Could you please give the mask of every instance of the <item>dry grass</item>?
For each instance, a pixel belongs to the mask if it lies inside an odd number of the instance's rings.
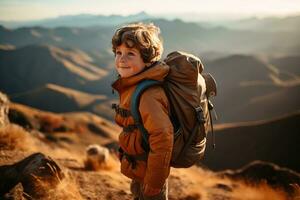
[[[300,186],[298,184],[294,184],[292,185],[295,190],[294,199],[295,200],[300,200]]]
[[[64,148],[57,146],[52,146],[42,141],[41,138],[39,139],[32,134],[34,133],[30,133],[20,126],[14,124],[10,124],[8,125],[0,128],[0,150],[17,150],[26,151],[28,154],[36,152],[40,152],[50,156],[57,159],[66,158],[73,159],[78,161],[82,163],[83,159],[82,155],[78,155],[77,153],[70,152],[70,151]]]
[[[41,128],[40,129],[44,132],[53,132],[61,127],[62,127],[63,121],[63,117],[59,115],[44,114],[40,114],[40,124]]]
[[[77,200],[81,200],[83,199],[79,191],[78,186],[73,178],[67,173],[65,173],[65,178],[61,180],[62,179],[59,179],[59,183],[55,186],[51,185],[49,181],[43,178],[35,177],[35,183],[36,189],[34,195],[36,196],[31,196],[28,194],[24,193],[25,196],[29,199],[33,199],[54,200],[68,199]]]
[[[241,182],[238,187],[234,190],[232,195],[233,199],[253,200],[288,200],[287,194],[281,190],[279,189],[275,189],[269,186],[268,184],[263,182],[257,185],[251,185],[251,186],[245,183]]]
[[[227,200],[231,199],[234,200],[289,200],[288,194],[283,191],[279,189],[275,189],[268,185],[267,183],[263,182],[259,184],[255,184],[247,182],[240,180],[233,180],[229,178],[217,176],[216,174],[210,171],[199,168],[193,167],[189,169],[172,169],[171,175],[169,180],[170,192],[170,200],[210,200],[215,199],[222,200],[220,199]],[[300,189],[299,185],[297,189]]]
[[[8,125],[0,128],[0,149],[12,150],[17,149],[22,150],[26,150],[31,146],[32,142],[29,138],[29,133],[26,131],[21,127],[17,125],[11,124]]]
[[[50,200],[58,199],[56,200],[64,199],[81,200],[83,199],[80,194],[79,191],[78,186],[73,179],[69,177],[70,178],[66,178],[62,181],[59,184],[56,188],[55,190],[50,191],[49,198],[49,200],[52,199]]]

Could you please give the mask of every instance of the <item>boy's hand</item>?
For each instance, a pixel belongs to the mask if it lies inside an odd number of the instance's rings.
[[[151,196],[158,195],[161,191],[161,189],[159,188],[155,188],[148,186],[150,185],[145,184],[143,187],[143,194],[147,196]]]

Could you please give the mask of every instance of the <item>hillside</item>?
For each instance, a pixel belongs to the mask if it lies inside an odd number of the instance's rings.
[[[275,163],[281,166],[287,167],[296,171],[300,172],[300,164],[298,152],[300,151],[299,147],[300,139],[299,131],[300,115],[300,111],[298,110],[291,114],[286,115],[269,120],[265,120],[252,122],[236,123],[222,124],[217,126],[215,130],[216,144],[216,149],[214,150],[210,147],[213,144],[208,144],[208,150],[203,162],[208,168],[216,170],[231,169],[235,169],[239,168],[253,160],[261,160]],[[208,141],[211,143],[212,141],[210,133]]]
[[[51,112],[44,111],[23,105],[22,104],[10,103],[9,118],[10,122],[19,125],[28,130],[35,132],[36,136],[41,136],[45,135],[49,142],[56,142],[58,146],[63,144],[67,147],[79,151],[84,151],[87,145],[93,141],[103,145],[109,144],[116,141],[120,128],[111,122],[103,118],[88,112],[68,112],[59,114]]]
[[[272,58],[270,62],[272,64],[281,70],[284,76],[291,78],[295,78],[300,76],[300,70],[299,66],[300,60],[300,55],[292,55],[288,56],[284,56]]]
[[[232,122],[253,121],[271,118],[285,114],[300,109],[299,94],[300,78],[296,76],[290,77],[283,79],[282,75],[284,72],[284,66],[278,65],[273,65],[266,61],[256,56],[246,55],[234,55],[205,63],[206,68],[205,71],[211,73],[217,81],[218,85],[218,96],[213,100],[216,106],[216,110],[219,114],[219,123]],[[296,61],[293,65],[297,65]]]
[[[85,84],[91,82],[99,80],[107,75],[107,71],[99,66],[95,65],[92,58],[81,50],[75,49],[63,49],[52,46],[45,46],[32,45],[13,50],[0,50],[0,80],[1,90],[2,90],[9,94],[13,94],[38,88],[46,84],[51,83],[75,89],[86,89]]]
[[[119,163],[114,152],[115,147],[113,144],[116,139],[119,128],[107,121],[94,115],[87,113],[72,113],[58,114],[42,111],[18,104],[10,103],[10,113],[17,111],[17,115],[10,114],[10,123],[0,127],[0,146],[1,150],[0,161],[0,175],[4,169],[17,162],[36,152],[40,152],[40,157],[44,154],[51,157],[55,163],[56,169],[60,171],[61,175],[57,184],[49,188],[49,184],[55,184],[43,179],[36,179],[30,189],[31,192],[38,188],[38,193],[44,195],[42,199],[73,199],[77,200],[88,199],[107,199],[116,200],[120,199],[128,200],[132,198],[129,188],[130,180],[119,173]],[[169,196],[169,200],[206,200],[215,199],[260,200],[271,199],[286,200],[299,195],[296,187],[289,185],[289,183],[296,183],[300,184],[300,175],[290,170],[281,168],[277,166],[267,163],[254,163],[239,170],[235,171],[220,173],[215,173],[209,170],[197,167],[193,167],[188,169],[172,169],[168,182],[170,187]],[[85,150],[88,145],[97,143],[110,148],[110,157],[106,166],[95,171],[86,169],[84,165],[86,157]],[[23,183],[17,185],[8,193],[0,198],[6,199],[13,198],[17,198],[21,199],[29,195],[22,193],[24,187]],[[263,176],[259,179],[250,175],[253,168]],[[23,123],[25,118],[31,127],[27,126]],[[260,167],[262,171],[256,170]],[[274,174],[270,177],[268,173]],[[267,173],[263,170],[268,169]],[[284,183],[279,180],[285,180]],[[1,181],[0,186],[2,188]]]
[[[14,46],[18,48],[23,47],[30,45],[47,45],[56,46],[62,48],[75,48],[80,49],[84,51],[94,51],[92,50],[102,51],[110,48],[110,43],[111,37],[113,33],[114,28],[110,26],[109,27],[105,26],[85,28],[68,27],[64,27],[48,28],[38,26],[34,27],[24,27],[16,29],[10,29],[0,26],[0,44],[9,44]]]
[[[49,111],[62,113],[63,112],[68,112],[85,111],[93,113],[111,120],[114,113],[111,107],[112,100],[103,95],[96,95],[75,90],[57,85],[52,84],[48,84],[39,88],[15,95],[11,96],[11,98],[13,101],[27,105],[44,110]]]

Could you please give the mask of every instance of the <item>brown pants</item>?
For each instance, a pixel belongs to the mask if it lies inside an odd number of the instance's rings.
[[[142,184],[139,182],[135,180],[132,180],[130,187],[130,189],[133,195],[133,199],[136,200],[168,200],[168,184],[167,179],[161,191],[158,195],[152,196],[147,196],[143,194],[142,188]]]

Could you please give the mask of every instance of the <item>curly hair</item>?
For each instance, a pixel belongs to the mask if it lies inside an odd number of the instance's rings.
[[[140,51],[142,59],[146,63],[152,63],[160,59],[163,51],[162,39],[159,35],[160,33],[160,29],[152,23],[148,24],[140,23],[132,23],[134,24],[129,24],[122,27],[116,30],[112,38],[112,50],[116,55],[116,48],[124,43],[128,48],[136,48]]]

